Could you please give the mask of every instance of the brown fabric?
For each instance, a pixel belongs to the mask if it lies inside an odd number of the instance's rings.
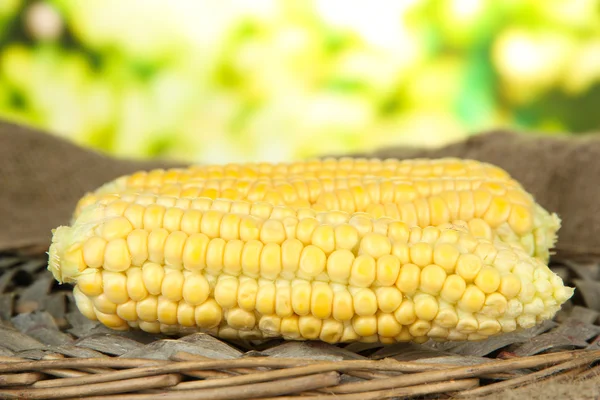
[[[51,229],[68,222],[77,200],[87,192],[114,178],[138,170],[173,165],[162,161],[137,161],[114,159],[76,146],[66,141],[36,130],[12,124],[0,122],[0,176],[2,187],[0,194],[0,250],[29,248],[38,251],[46,251],[51,235]],[[538,137],[506,132],[493,132],[472,137],[468,140],[437,149],[386,148],[369,154],[354,154],[383,157],[408,158],[453,156],[490,162],[505,169],[527,189],[548,210],[559,214],[563,222],[557,246],[558,256],[576,258],[594,258],[600,256],[600,135],[577,138]]]
[[[13,124],[0,122],[0,225],[0,251],[11,249],[25,249],[33,252],[46,251],[50,242],[52,229],[62,224],[67,224],[78,199],[87,192],[116,177],[142,169],[149,169],[167,165],[166,161],[144,162],[112,159],[98,153],[83,149],[67,141],[37,130]]]

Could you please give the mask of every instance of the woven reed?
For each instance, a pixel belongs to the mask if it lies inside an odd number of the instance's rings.
[[[383,345],[377,344],[348,344],[336,346],[318,342],[286,342],[279,340],[264,342],[225,342],[201,333],[194,333],[176,338],[133,331],[117,333],[84,318],[76,309],[69,286],[58,286],[46,269],[46,260],[0,254],[0,398],[64,399],[69,398],[104,399],[257,399],[328,398],[361,400],[387,398],[529,398],[533,388],[569,384],[582,390],[569,398],[600,398],[600,341],[600,263],[578,264],[567,261],[553,261],[552,268],[568,283],[577,287],[576,294],[554,319],[532,329],[472,343],[439,343]]]

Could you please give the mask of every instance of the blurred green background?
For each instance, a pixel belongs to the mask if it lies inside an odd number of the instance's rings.
[[[596,0],[489,0],[371,1],[169,0],[54,0],[50,1],[0,0],[0,117],[36,126],[113,155],[141,158],[158,157],[207,162],[291,160],[324,154],[369,150],[386,145],[440,145],[489,128],[507,127],[528,131],[583,133],[600,129],[600,2]]]

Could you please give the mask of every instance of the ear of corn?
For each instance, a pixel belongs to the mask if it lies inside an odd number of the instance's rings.
[[[56,228],[49,254],[49,268],[59,282],[75,283],[74,296],[81,313],[114,329],[140,328],[145,331],[171,333],[195,328],[225,338],[259,339],[278,336],[295,340],[318,339],[328,342],[371,341],[479,340],[496,334],[530,326],[552,317],[573,292],[544,263],[558,227],[557,219],[546,212],[504,171],[486,164],[458,160],[416,161],[410,162],[342,159],[283,165],[261,164],[144,172],[118,179],[83,199],[71,226]]]

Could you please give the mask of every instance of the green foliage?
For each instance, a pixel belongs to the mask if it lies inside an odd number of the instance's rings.
[[[361,151],[388,145],[439,145],[485,129],[502,126],[534,131],[583,133],[600,128],[600,13],[598,0],[503,0],[436,0],[388,2],[317,0],[303,2],[236,0],[232,2],[180,0],[165,2],[158,0],[56,0],[36,3],[17,0],[0,1],[0,117],[36,125],[107,153],[132,157],[166,157],[197,161],[289,160],[322,154]]]

